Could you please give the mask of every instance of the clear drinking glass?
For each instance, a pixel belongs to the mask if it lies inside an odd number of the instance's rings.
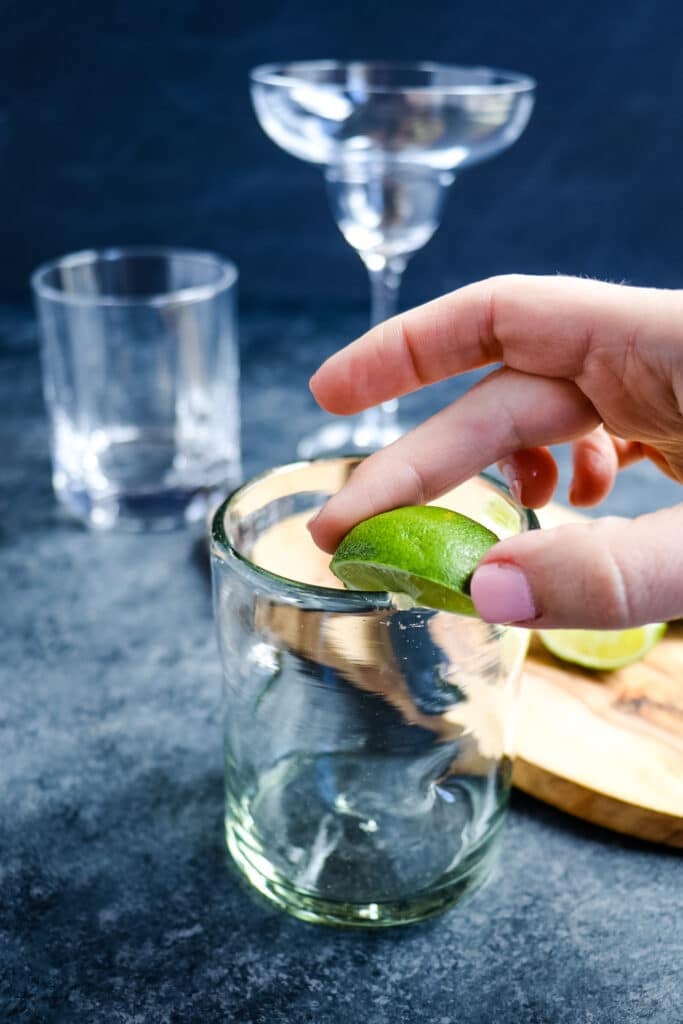
[[[236,267],[215,255],[183,250],[136,248],[78,252],[39,267],[31,279],[41,330],[45,398],[50,422],[54,489],[66,508],[93,527],[168,528],[205,517],[207,507],[235,487],[240,477],[238,382],[239,368],[235,315]]]
[[[510,787],[511,736],[517,680],[528,642],[528,632],[446,612],[405,607],[405,599],[387,594],[344,591],[326,567],[330,559],[315,547],[304,525],[314,511],[343,484],[359,459],[338,458],[291,465],[266,473],[239,489],[215,514],[212,535],[212,567],[215,613],[224,680],[226,842],[236,865],[257,890],[294,915],[315,922],[381,927],[424,918],[450,905],[485,879],[499,843]],[[538,525],[533,514],[518,506],[501,484],[477,477],[438,501],[479,519],[503,537]]]
[[[411,255],[426,244],[438,226],[447,190],[460,170],[494,156],[517,141],[527,124],[534,104],[535,83],[529,76],[483,67],[467,67],[429,63],[307,61],[259,66],[251,72],[251,94],[258,119],[267,136],[294,157],[324,166],[332,214],[346,241],[356,250],[369,271],[371,287],[371,323],[381,323],[396,312],[400,279]],[[397,418],[397,401],[391,401],[358,417],[332,423],[299,443],[299,455],[307,458],[328,451],[368,451],[393,441],[402,431]]]

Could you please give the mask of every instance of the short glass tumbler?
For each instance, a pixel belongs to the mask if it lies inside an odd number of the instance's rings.
[[[93,527],[168,528],[203,518],[210,503],[216,503],[238,483],[240,476],[238,384],[239,366],[235,317],[236,267],[215,255],[185,250],[135,248],[80,252],[41,266],[31,278],[42,337],[44,390],[50,422],[54,489],[65,508]]]
[[[347,480],[358,458],[335,458],[291,465],[266,473],[240,488],[215,514],[212,533],[212,568],[215,612],[224,679],[226,842],[236,865],[258,891],[299,918],[329,924],[384,926],[420,920],[449,906],[485,879],[499,844],[510,788],[512,730],[517,682],[529,640],[526,630],[489,625],[476,618],[407,606],[402,596],[341,590],[326,566],[330,558],[315,548],[304,525],[314,511]],[[495,482],[482,476],[461,486],[439,501],[487,524],[502,537],[536,526],[536,519]]]

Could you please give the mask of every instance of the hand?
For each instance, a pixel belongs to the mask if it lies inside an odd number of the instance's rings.
[[[506,276],[471,285],[381,324],[325,362],[310,381],[319,405],[332,413],[349,414],[483,365],[502,364],[461,398],[382,451],[367,458],[309,526],[315,542],[330,553],[354,523],[392,507],[428,502],[493,463],[498,462],[522,502],[535,508],[549,501],[557,482],[557,467],[545,445],[573,441],[573,477],[568,498],[575,505],[595,505],[611,490],[618,469],[646,456],[673,479],[683,483],[683,293],[621,286],[577,279]],[[539,627],[619,628],[683,616],[683,505],[630,520],[612,517],[519,535],[493,546],[472,577],[471,594],[483,619]]]

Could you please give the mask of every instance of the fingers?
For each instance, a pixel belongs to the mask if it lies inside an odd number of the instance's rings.
[[[623,469],[647,457],[647,453],[640,442],[628,441],[612,436],[611,440],[617,454],[619,465],[619,469]]]
[[[605,498],[612,489],[619,467],[619,457],[613,440],[601,426],[588,435],[574,442],[573,449],[573,476],[569,491],[570,502],[576,506],[591,506],[597,504]]]
[[[554,529],[534,531],[503,541],[490,550],[475,571],[471,584],[471,596],[481,617],[487,621],[545,628],[554,627],[620,629],[683,616],[683,547],[678,542],[683,528],[683,505],[631,520],[607,518],[584,524],[563,525]]]
[[[360,464],[342,490],[332,497],[309,526],[313,539],[323,549],[332,552],[354,524],[379,512],[404,505],[419,504],[432,500],[489,465],[520,449],[534,448],[547,443],[574,439],[596,427],[598,418],[591,404],[572,382],[536,377],[504,369],[492,374],[457,401],[387,448],[373,454]]]
[[[601,425],[588,435],[573,442],[573,462],[574,470],[569,492],[570,502],[576,506],[593,506],[605,499],[613,487],[618,470],[644,458],[643,446],[636,442],[626,442],[610,436]],[[558,470],[554,457],[547,448],[536,448],[518,451],[500,462],[498,466],[515,498],[528,508],[541,508],[552,499],[558,481]]]
[[[550,377],[577,378],[584,369],[588,352],[618,350],[618,364],[622,365],[624,341],[639,336],[646,347],[649,337],[680,336],[681,303],[674,293],[628,287],[581,279],[512,275],[475,283],[387,321],[328,359],[311,379],[311,390],[322,407],[335,414],[350,414],[417,389],[422,386],[483,365],[501,361],[515,369]]]

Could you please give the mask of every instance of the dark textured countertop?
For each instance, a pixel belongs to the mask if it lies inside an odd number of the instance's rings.
[[[207,562],[201,545],[182,533],[153,536],[89,533],[62,518],[53,501],[33,323],[27,312],[6,310],[0,317],[0,583],[2,642],[0,701],[0,1021],[54,1024],[284,1024],[344,1022],[451,1024],[677,1024],[683,1020],[683,863],[679,855],[603,832],[516,795],[496,879],[466,903],[428,924],[382,933],[338,932],[299,923],[256,900],[227,868],[223,843],[218,661],[212,626]],[[304,383],[320,357],[351,337],[363,319],[351,314],[318,316],[292,311],[249,313],[242,321],[245,473],[249,474],[293,456],[294,442],[318,417]],[[608,510],[633,513],[677,500],[677,489],[643,466],[628,471]],[[458,387],[448,386],[409,402],[413,417],[432,407]]]

